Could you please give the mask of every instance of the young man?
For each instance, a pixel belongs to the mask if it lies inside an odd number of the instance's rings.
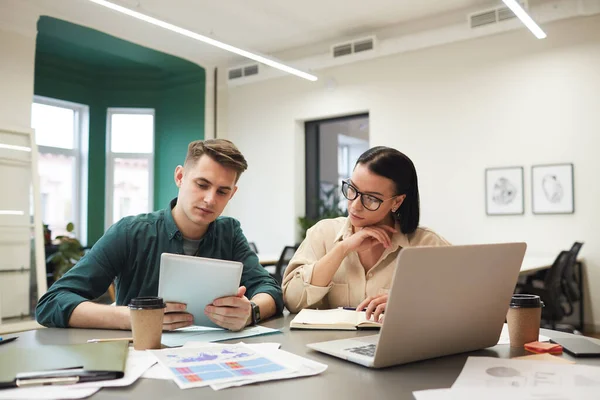
[[[42,296],[36,308],[36,319],[40,324],[50,327],[65,327],[123,329],[131,329],[127,305],[135,296],[157,296],[160,256],[164,252],[239,261],[244,264],[240,287],[237,296],[218,299],[204,309],[206,314],[214,323],[231,330],[236,330],[283,311],[282,289],[259,263],[255,254],[251,250],[237,220],[219,216],[238,188],[236,184],[242,172],[247,169],[246,160],[232,142],[221,139],[190,142],[184,166],[176,166],[174,177],[179,190],[177,198],[171,201],[170,207],[156,212],[127,217],[114,224],[86,255]],[[167,303],[163,328],[169,330],[191,325],[194,321],[183,303]],[[90,302],[103,294],[116,277],[116,307]]]

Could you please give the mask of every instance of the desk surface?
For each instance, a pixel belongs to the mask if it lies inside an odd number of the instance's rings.
[[[280,254],[270,253],[258,253],[257,255],[259,259],[259,263],[264,266],[276,265],[280,258]]]
[[[556,257],[548,256],[525,256],[521,267],[520,274],[530,274],[540,270],[546,269],[551,267]]]
[[[254,399],[260,398],[275,399],[284,397],[289,400],[346,399],[413,399],[412,391],[429,389],[450,387],[458,376],[468,355],[499,357],[504,358],[528,354],[523,350],[511,350],[508,345],[497,346],[480,351],[449,356],[380,370],[373,370],[310,350],[305,345],[309,343],[348,337],[368,335],[373,331],[289,331],[290,315],[265,322],[265,326],[282,329],[284,334],[242,339],[246,343],[277,342],[282,343],[282,349],[327,364],[329,367],[323,374],[313,377],[268,382],[218,391],[207,388],[181,390],[171,381],[162,380],[140,379],[134,385],[124,388],[104,388],[92,397],[93,400],[112,399],[151,399],[158,398],[181,399],[221,399],[241,398]],[[91,338],[125,337],[131,334],[127,331],[92,330],[82,329],[40,329],[19,334],[20,338],[11,344],[17,346],[26,346],[52,344],[82,343]],[[577,363],[600,366],[600,359],[577,359]],[[542,333],[550,337],[569,336],[569,334],[542,329]],[[562,356],[566,358],[574,359],[567,355]],[[4,349],[0,348],[0,357]]]

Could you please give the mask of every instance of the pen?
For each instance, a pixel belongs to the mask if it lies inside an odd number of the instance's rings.
[[[347,310],[356,311],[356,307],[342,307],[342,309]],[[363,309],[359,311],[366,311],[366,308]]]
[[[0,336],[0,345],[7,343],[8,343],[17,339],[19,337],[17,336],[13,337],[9,337],[11,338],[2,339]]]
[[[113,338],[95,339],[91,339],[87,340],[87,343],[98,343],[105,342],[122,341],[126,340],[130,342],[133,342],[133,338],[129,337],[126,337],[122,338]]]

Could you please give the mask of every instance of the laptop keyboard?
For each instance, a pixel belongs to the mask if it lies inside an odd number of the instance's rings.
[[[347,351],[365,356],[372,357],[374,357],[376,348],[376,344],[371,344],[363,346],[362,346],[345,349],[345,351]]]

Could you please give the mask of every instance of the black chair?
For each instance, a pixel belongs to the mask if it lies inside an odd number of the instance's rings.
[[[281,284],[282,280],[283,274],[287,266],[294,255],[299,245],[293,246],[285,246],[275,267],[275,271],[272,276]]]
[[[566,275],[567,271],[573,271],[576,260],[570,251],[561,251],[548,271],[544,280],[543,288],[526,284],[521,284],[517,285],[517,292],[539,295],[544,303],[544,307],[542,310],[542,325],[551,329],[564,331],[572,333],[576,330],[573,326],[558,323],[566,316],[572,313],[573,306],[564,292],[564,281],[571,277]]]
[[[250,242],[248,243],[250,248],[254,253],[258,254],[258,250],[256,245],[255,242]]]
[[[566,298],[569,309],[566,310],[566,316],[572,315],[574,310],[573,304],[582,301],[582,294],[580,289],[581,285],[580,284],[583,277],[578,275],[575,268],[578,262],[577,258],[583,244],[582,242],[575,242],[569,251],[570,262],[569,262],[562,281],[562,291]]]

